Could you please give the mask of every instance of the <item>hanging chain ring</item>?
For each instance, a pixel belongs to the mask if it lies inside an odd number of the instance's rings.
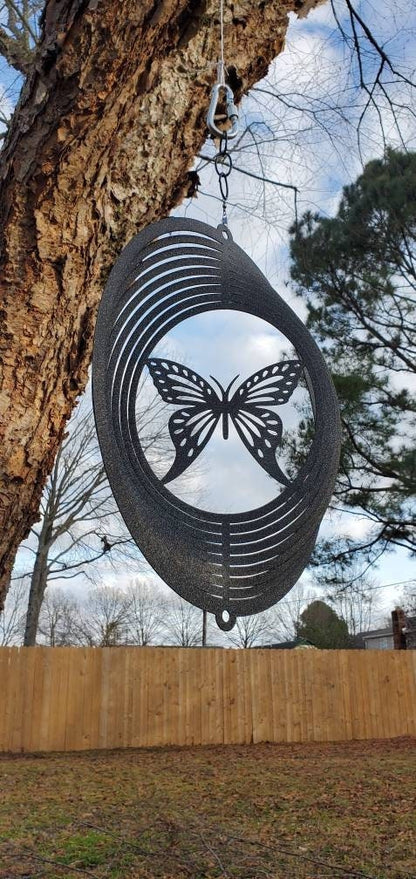
[[[217,173],[219,177],[228,177],[231,172],[233,166],[232,159],[230,153],[222,153],[218,152],[215,156],[214,161],[214,166]]]
[[[217,174],[223,210],[222,224],[227,225],[227,203],[229,195],[229,187],[228,178],[233,167],[232,157],[228,150],[228,135],[226,131],[221,134],[218,152],[214,158],[214,166]]]

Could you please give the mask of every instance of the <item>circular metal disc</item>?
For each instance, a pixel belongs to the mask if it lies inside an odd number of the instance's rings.
[[[111,273],[98,313],[93,356],[93,401],[99,441],[110,485],[129,531],[153,568],[181,597],[216,615],[218,625],[225,630],[231,629],[237,617],[265,610],[285,595],[297,581],[309,559],[323,515],[331,497],[339,461],[340,427],[338,404],[331,379],[321,354],[308,331],[244,252],[233,241],[228,230],[185,219],[167,219],[147,227],[126,246]],[[140,376],[157,343],[175,326],[192,316],[220,308],[248,313],[267,321],[290,341],[303,365],[314,410],[315,432],[307,460],[295,479],[264,506],[238,514],[211,513],[182,502],[156,477],[141,448],[136,420],[136,400]]]

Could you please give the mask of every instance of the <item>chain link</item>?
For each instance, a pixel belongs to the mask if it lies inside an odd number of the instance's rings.
[[[227,204],[229,193],[229,187],[228,178],[231,172],[233,166],[231,154],[228,151],[228,140],[227,131],[221,135],[218,151],[214,158],[214,165],[218,178],[220,193],[222,201],[222,208],[223,212],[222,221],[223,225],[228,225],[227,212]]]
[[[218,178],[222,207],[222,224],[228,226],[227,211],[227,204],[229,193],[229,184],[228,179],[233,166],[231,155],[228,151],[228,141],[236,137],[238,132],[238,111],[234,101],[234,95],[231,87],[226,82],[226,69],[224,59],[224,0],[219,0],[220,12],[220,56],[217,66],[217,81],[214,85],[211,92],[211,98],[207,116],[207,123],[211,136],[215,139],[219,138],[219,149],[214,158],[214,166]],[[224,120],[224,101],[226,116],[230,124],[228,130],[223,131],[217,123],[219,109]]]

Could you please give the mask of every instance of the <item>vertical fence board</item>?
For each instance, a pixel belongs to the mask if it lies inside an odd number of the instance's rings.
[[[300,688],[299,675],[299,651],[290,651],[290,672],[292,680],[293,718],[293,740],[296,742],[302,742],[302,737],[303,701],[303,695]]]
[[[26,752],[101,748],[261,742],[295,742],[385,738],[416,734],[416,651],[296,651],[157,648],[35,648],[0,648],[1,709],[0,714],[0,751]]]
[[[389,704],[389,690],[391,686],[389,679],[388,671],[390,662],[390,654],[387,660],[387,668],[378,661],[375,666],[374,673],[376,684],[376,694],[378,706],[379,729],[381,738],[389,738],[389,718],[388,714]]]
[[[373,733],[375,717],[374,703],[372,691],[372,687],[371,674],[373,658],[375,651],[373,650],[369,652],[365,665],[361,663],[360,675],[361,687],[362,709],[364,720],[364,738],[369,739],[373,738]]]
[[[262,698],[263,694],[259,685],[258,676],[258,651],[251,650],[249,655],[250,663],[251,694],[253,727],[253,742],[256,743],[262,741],[263,724],[262,711]]]
[[[130,747],[138,747],[142,744],[141,737],[142,720],[141,713],[142,668],[142,650],[147,648],[138,648],[132,651],[130,687],[131,693],[131,732]]]
[[[39,735],[40,749],[47,751],[49,746],[50,730],[50,722],[52,718],[51,701],[51,667],[53,656],[50,649],[48,650],[42,650],[41,656],[42,662],[42,679],[41,712],[39,728]]]
[[[63,750],[65,747],[65,735],[67,720],[67,696],[70,653],[68,653],[69,648],[61,648],[54,656],[51,665],[51,697],[49,719],[49,734],[47,744],[47,750]]]
[[[415,683],[413,667],[412,654],[416,651],[410,651],[406,651],[406,663],[403,663],[402,670],[405,680],[405,691],[406,695],[405,710],[407,721],[407,732],[409,736],[416,733],[415,713],[412,710],[412,693],[415,686]]]
[[[178,712],[176,728],[177,728],[177,745],[184,745],[186,741],[186,712],[185,708],[186,690],[186,680],[185,651],[183,650],[178,653],[178,666],[177,670],[178,684]]]
[[[286,713],[285,690],[285,685],[283,673],[281,651],[269,650],[270,675],[271,689],[271,712],[273,741],[278,742],[284,741],[286,726]]]
[[[154,651],[154,648],[150,648],[152,652],[148,657],[151,661],[151,666],[147,669],[146,680],[148,715],[147,740],[148,744],[161,745],[161,740],[160,728],[161,726],[161,714],[163,694],[162,689],[160,661],[159,653]]]
[[[90,724],[91,722],[90,736],[91,748],[95,749],[99,747],[100,737],[101,701],[102,660],[102,651],[99,649],[94,649],[91,654],[89,679],[90,683],[89,691],[90,703]],[[133,693],[134,688],[129,681],[130,689]],[[72,649],[68,647],[68,652]]]
[[[9,671],[11,679],[11,687],[9,690],[9,697],[11,702],[9,716],[10,729],[9,734],[9,749],[15,752],[21,750],[22,744],[24,696],[25,684],[24,678],[25,672],[25,658],[22,654],[22,649],[19,649],[13,660],[13,655]]]
[[[399,690],[400,698],[400,725],[406,727],[406,731],[408,731],[408,674],[407,675],[408,666],[407,662],[401,662],[397,669],[400,681],[400,686]]]
[[[214,696],[215,712],[215,743],[224,743],[224,712],[223,689],[223,672],[224,666],[221,649],[214,649],[213,652],[214,667],[213,672],[213,685],[212,692]]]
[[[299,741],[308,741],[308,707],[305,688],[304,671],[304,666],[302,654],[305,651],[297,650],[299,651],[294,651],[296,655],[296,697],[298,701],[299,709]]]
[[[314,710],[313,741],[319,741],[324,740],[324,730],[322,727],[323,703],[324,695],[324,676],[322,672],[322,654],[318,654],[314,663],[314,671],[312,681],[312,695]]]
[[[104,648],[100,650],[101,658],[100,693],[99,714],[100,712],[98,728],[98,748],[103,748],[107,747],[108,706],[109,693],[108,686],[108,667],[110,660],[110,652]]]
[[[193,651],[191,648],[187,648],[186,653],[186,685],[185,708],[187,717],[186,724],[186,735],[185,744],[190,745],[194,744],[194,690],[194,670]]]
[[[386,651],[386,657],[384,666],[387,670],[386,681],[388,685],[386,689],[386,711],[383,712],[384,718],[384,730],[390,736],[394,737],[404,733],[399,732],[402,728],[401,723],[401,704],[400,685],[398,679],[398,665],[396,661],[396,655],[399,663],[402,657],[392,651]]]
[[[392,711],[392,695],[390,692],[394,685],[395,673],[393,665],[394,658],[389,651],[386,651],[386,655],[384,663],[379,667],[379,697],[381,706],[380,713],[380,722],[381,734],[383,738],[392,735],[391,731],[396,725],[392,726],[390,715]]]
[[[168,651],[168,668],[170,672],[171,689],[170,694],[170,705],[168,722],[169,730],[169,744],[174,744],[178,743],[179,729],[180,705],[180,684],[179,680],[180,672],[180,667],[179,663],[180,655],[177,651]]]
[[[65,737],[65,750],[82,750],[82,727],[83,717],[84,695],[82,684],[81,672],[83,659],[85,652],[85,648],[81,648],[72,652],[69,663],[67,690],[66,720]]]
[[[342,725],[342,740],[349,740],[353,738],[352,725],[352,713],[351,690],[350,673],[348,661],[349,653],[352,651],[342,650],[339,653],[339,686],[341,691],[343,724]]]
[[[258,735],[260,736],[259,740],[266,741],[273,741],[273,715],[272,700],[271,677],[270,664],[267,650],[256,651],[256,682],[259,692],[259,698],[258,702],[260,715],[259,720]]]
[[[328,718],[327,739],[336,741],[343,738],[343,703],[342,694],[340,686],[340,675],[338,657],[337,651],[326,651],[325,655],[326,663],[325,673],[328,698]]]
[[[9,747],[8,736],[10,725],[8,718],[8,713],[10,704],[9,691],[8,693],[10,678],[8,668],[11,654],[9,648],[3,647],[0,651],[0,698],[1,702],[0,719],[0,751],[7,751]]]
[[[223,744],[231,744],[230,729],[231,724],[230,709],[229,683],[230,663],[229,651],[227,651],[221,663],[222,669],[222,685],[221,694],[222,710],[223,732]]]
[[[192,698],[194,705],[194,719],[193,723],[194,727],[194,744],[199,745],[203,743],[202,732],[202,715],[204,699],[203,676],[202,657],[203,651],[198,649],[194,651],[194,674],[195,672]]]
[[[216,651],[213,647],[204,651],[203,661],[205,682],[204,687],[204,701],[203,718],[204,740],[207,744],[214,744],[218,742],[217,719],[218,708],[217,703],[216,680]]]
[[[362,685],[362,667],[360,651],[350,651],[349,662],[351,702],[354,708],[352,717],[353,723],[352,735],[353,739],[361,739],[366,738],[364,727],[366,710],[363,704]]]
[[[241,715],[242,717],[238,675],[238,670],[237,661],[238,657],[236,651],[230,650],[228,653],[228,688],[229,710],[229,739],[230,743],[239,743],[244,741],[244,730],[241,729]]]
[[[26,653],[24,666],[25,670],[24,691],[24,698],[22,724],[22,737],[19,750],[26,751],[30,750],[31,741],[32,719],[32,714],[34,702],[35,673],[36,669],[35,663],[36,659],[36,648],[26,648],[25,653]],[[2,750],[1,741],[2,737],[0,731],[0,751]],[[0,653],[0,670],[1,668],[1,651]],[[2,679],[1,669],[0,671],[0,679]]]
[[[244,743],[251,743],[253,740],[253,708],[251,696],[251,682],[249,672],[249,654],[247,650],[238,651],[239,663],[239,683],[241,695],[241,711],[244,712],[243,718],[244,736]]]
[[[142,677],[143,652],[148,648],[137,648],[132,651],[131,674],[130,686],[132,690],[132,717],[131,721],[132,727],[130,747],[140,747],[142,744]]]
[[[43,657],[43,652],[40,648],[34,647],[26,649],[34,652],[34,678],[32,696],[32,702],[30,714],[30,719],[27,748],[28,751],[41,751],[43,743],[40,738],[40,721],[43,703],[43,670],[44,666]]]
[[[141,655],[140,682],[140,746],[146,746],[150,743],[149,726],[149,696],[148,677],[147,662],[151,655],[148,651],[143,651]]]

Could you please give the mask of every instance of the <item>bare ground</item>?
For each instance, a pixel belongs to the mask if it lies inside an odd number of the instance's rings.
[[[416,741],[407,738],[387,741],[300,745],[268,745],[179,748],[0,757],[0,879],[73,879],[84,875],[101,879],[187,879],[325,879],[370,877],[374,879],[402,879],[416,876],[416,817],[415,813]]]

